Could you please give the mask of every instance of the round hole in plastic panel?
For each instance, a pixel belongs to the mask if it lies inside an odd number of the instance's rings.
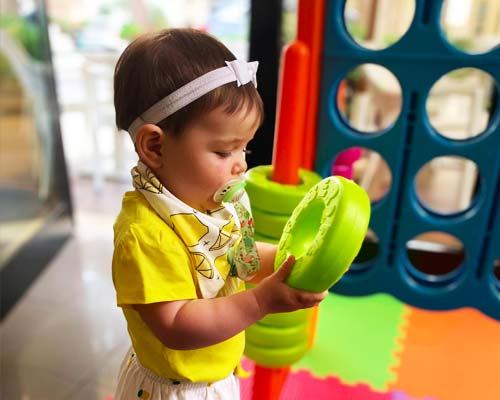
[[[426,209],[438,214],[445,215],[451,215],[463,212],[470,208],[474,203],[481,186],[481,181],[477,166],[474,162],[466,158],[458,156],[441,156],[434,158],[423,166],[418,172],[414,181],[416,195],[419,201]]]
[[[408,30],[411,24],[415,14],[415,0],[391,0],[387,1],[369,0],[347,0],[345,4],[344,13],[345,26],[352,39],[362,47],[373,50],[382,50],[396,43]]]
[[[444,232],[434,231],[423,233],[406,242],[406,255],[409,262],[406,266],[408,273],[418,282],[432,286],[444,286],[449,284],[456,280],[458,276],[465,258],[465,250],[462,242],[454,236]]]
[[[340,83],[336,98],[338,110],[348,125],[358,132],[371,134],[380,132],[392,126],[400,115],[402,104],[402,90],[399,81],[391,71],[380,65],[368,63],[359,65],[351,70]]]
[[[357,272],[363,271],[371,266],[378,255],[379,251],[379,241],[378,237],[372,229],[368,229],[360,250],[349,269],[348,273],[353,274]]]
[[[482,70],[474,68],[459,68],[444,75],[431,87],[426,103],[426,109],[428,120],[437,133],[449,139],[460,141],[471,139],[483,133],[488,126],[494,111],[495,98],[498,98],[498,89],[492,76]]]
[[[493,281],[495,286],[499,293],[500,295],[500,259],[496,259],[494,263],[493,270]]]
[[[466,53],[473,54],[478,54],[487,52],[500,45],[500,2],[495,0],[485,1],[444,0],[441,11],[441,28],[448,41],[456,48]]]
[[[390,190],[392,185],[392,176],[390,168],[384,158],[377,152],[365,147],[350,147],[337,154],[332,164],[330,172],[331,175],[339,175],[355,181],[359,185],[366,191],[372,204],[384,198]]]

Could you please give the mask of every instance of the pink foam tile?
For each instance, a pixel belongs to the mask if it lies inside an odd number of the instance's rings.
[[[402,391],[396,390],[391,391],[392,396],[392,400],[440,400],[434,397],[411,397]]]
[[[367,384],[359,384],[352,386],[345,385],[336,377],[330,377],[318,379],[312,376],[308,371],[301,370],[291,374],[286,382],[282,392],[281,400],[290,399],[310,399],[325,400],[338,399],[361,400],[392,400],[390,393],[385,393],[373,391]]]
[[[321,400],[341,399],[358,400],[394,400],[391,393],[386,393],[374,391],[366,384],[359,384],[351,386],[343,384],[337,377],[332,376],[324,378],[320,378],[314,377],[308,370],[298,370],[290,373],[284,385],[280,399],[283,400],[306,400],[310,399]],[[240,380],[240,386],[241,400],[252,400],[253,374],[248,377]],[[243,364],[244,369],[250,373],[253,373],[254,366],[251,361],[244,359]]]

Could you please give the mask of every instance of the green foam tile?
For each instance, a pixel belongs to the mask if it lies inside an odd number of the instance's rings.
[[[391,368],[397,361],[394,354],[399,348],[397,341],[400,331],[400,326],[404,321],[405,305],[390,295],[381,294],[359,297],[350,297],[331,294],[320,305],[319,320],[314,345],[300,361],[293,365],[293,369],[308,369],[314,375],[321,377],[334,375],[346,384],[365,383],[378,390],[386,390],[389,382],[393,381],[394,377]]]

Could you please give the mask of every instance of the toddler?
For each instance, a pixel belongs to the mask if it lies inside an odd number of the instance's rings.
[[[253,225],[246,193],[230,202],[223,196],[241,185],[247,166],[245,161],[246,149],[263,119],[262,102],[256,89],[257,63],[239,60],[220,42],[208,34],[190,29],[170,29],[140,37],[127,47],[117,62],[114,81],[117,128],[129,131],[139,158],[138,165],[131,170],[135,190],[124,194],[122,207],[114,226],[113,280],[117,295],[117,302],[125,316],[132,345],[122,364],[115,400],[132,399],[239,399],[238,375],[245,342],[244,330],[269,313],[286,312],[317,305],[327,293],[310,293],[291,288],[284,282],[294,263],[292,255],[275,273],[273,265],[277,246],[253,241]],[[245,291],[245,280],[256,285]]]

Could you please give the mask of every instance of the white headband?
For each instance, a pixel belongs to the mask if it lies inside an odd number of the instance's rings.
[[[210,91],[218,87],[230,82],[236,81],[238,86],[244,85],[251,81],[257,88],[256,74],[258,66],[258,61],[248,62],[241,60],[235,60],[233,61],[226,61],[226,66],[213,70],[197,78],[176,90],[152,106],[132,122],[128,129],[131,138],[135,143],[135,136],[139,128],[146,124],[156,124]]]

